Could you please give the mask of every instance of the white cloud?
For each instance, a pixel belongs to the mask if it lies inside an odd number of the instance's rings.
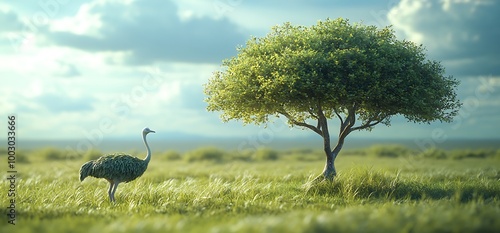
[[[58,31],[69,32],[78,35],[85,35],[99,38],[103,37],[101,29],[102,29],[103,23],[101,19],[102,15],[91,12],[93,6],[101,2],[90,2],[92,3],[83,4],[79,9],[76,15],[53,20],[49,25],[49,29],[53,31]]]
[[[222,123],[218,113],[206,112],[202,86],[219,66],[221,60],[236,54],[235,46],[243,44],[250,35],[262,36],[268,32],[271,26],[288,21],[297,24],[310,25],[326,18],[346,17],[352,21],[378,25],[378,14],[386,10],[387,5],[371,1],[354,2],[341,1],[317,2],[295,1],[251,1],[229,0],[143,1],[96,0],[63,5],[46,12],[39,5],[18,1],[0,3],[0,23],[7,26],[0,28],[0,61],[0,77],[9,77],[9,84],[0,86],[3,97],[0,101],[0,112],[5,114],[16,113],[20,118],[20,134],[25,138],[59,139],[92,137],[100,133],[107,138],[130,136],[137,137],[140,129],[148,125],[160,133],[177,132],[210,136],[255,137],[270,131],[261,126],[243,126],[241,122]],[[473,1],[444,1],[436,3],[403,0],[391,13],[390,19],[406,37],[420,40],[430,48],[435,56],[442,56],[446,67],[474,67],[485,69],[478,61],[487,65],[497,50],[489,43],[484,42],[492,35],[481,33],[490,24],[480,25],[480,17],[490,17],[485,7],[494,8],[491,2],[482,1],[468,10],[464,6],[469,6]],[[378,127],[373,132],[353,134],[353,137],[389,137],[425,135],[427,127],[396,121],[392,127]],[[47,15],[49,21],[35,25],[37,31],[32,31],[22,24],[38,13]],[[284,127],[274,133],[274,137],[315,135],[309,131],[295,130]],[[478,114],[490,118],[478,118],[476,122],[491,122],[497,111],[478,108]],[[496,88],[487,100],[480,103],[495,109],[498,105],[498,92]],[[465,98],[474,93],[475,82],[463,82],[461,93]],[[477,43],[487,43],[490,49],[477,49],[477,54],[472,53]],[[22,46],[12,50],[10,37],[20,42]],[[452,132],[458,134],[471,131],[465,123],[462,128]],[[497,77],[491,76],[487,82],[496,87]],[[103,122],[111,124],[111,130],[101,130]],[[338,126],[336,121],[332,121],[332,132]],[[470,117],[466,122],[473,123]]]
[[[428,45],[430,49],[442,49],[455,50],[460,49],[456,46],[464,43],[471,43],[478,42],[480,38],[479,32],[469,27],[468,22],[482,19],[488,7],[498,7],[491,2],[483,1],[456,0],[432,1],[402,0],[396,7],[392,8],[388,15],[389,20],[395,27],[403,32],[409,40]]]
[[[497,58],[500,51],[497,40],[500,35],[500,31],[495,29],[500,18],[498,12],[500,8],[500,3],[496,1],[480,1],[458,0],[436,1],[403,0],[389,11],[388,18],[398,32],[404,37],[417,43],[421,43],[427,48],[431,58],[441,60],[447,64],[447,71],[461,76],[472,75],[500,75],[500,62]]]
[[[490,0],[442,0],[442,8],[444,11],[453,12],[458,8],[463,12],[460,13],[469,12],[474,13],[476,10],[478,6],[483,6],[494,5],[494,1]],[[457,16],[459,16],[458,13]]]
[[[127,3],[119,1],[95,1],[82,6],[76,16],[54,21],[50,28],[44,32],[47,45],[64,46],[90,52],[111,54],[110,60],[113,64],[144,65],[165,62],[179,62],[218,63],[223,59],[235,54],[237,45],[244,43],[245,37],[237,30],[237,26],[224,18],[216,19],[208,17],[192,17],[197,14],[191,10],[179,10],[175,4],[169,1],[149,1],[140,0]]]
[[[27,88],[27,90],[24,94],[25,97],[30,98],[34,98],[43,94],[44,90],[43,89],[43,85],[41,80],[37,79],[31,82]]]
[[[58,76],[63,77],[70,78],[79,76],[80,74],[79,70],[78,70],[74,64],[63,62],[65,61],[59,61],[59,66],[54,74]]]
[[[167,102],[170,102],[180,94],[180,88],[181,84],[179,81],[175,81],[168,84],[164,84],[160,87],[158,92],[155,97],[160,100]]]
[[[181,19],[186,19],[186,16],[190,16],[188,18],[194,17],[199,18],[208,17],[212,19],[220,19],[227,16],[227,15],[241,7],[245,3],[244,0],[212,0],[208,1],[186,0],[172,0],[177,5],[178,9],[178,14]]]
[[[484,123],[497,121],[496,113],[500,103],[500,94],[497,83],[500,75],[500,62],[498,58],[500,51],[497,40],[500,35],[500,31],[494,29],[500,17],[497,12],[500,8],[499,2],[495,1],[449,0],[442,1],[432,0],[423,1],[412,0],[403,0],[388,13],[388,18],[402,37],[424,45],[427,49],[430,59],[441,60],[448,74],[451,74],[461,80],[461,84],[458,88],[458,95],[463,104],[459,113],[451,124],[436,124],[427,130],[431,131],[437,128],[444,129],[449,137],[487,137],[493,133],[492,128],[484,127]]]

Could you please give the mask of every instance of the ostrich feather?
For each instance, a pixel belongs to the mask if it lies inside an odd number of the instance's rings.
[[[129,182],[134,180],[141,176],[145,171],[151,158],[151,152],[145,136],[149,133],[156,133],[148,128],[144,128],[142,133],[143,141],[147,150],[147,154],[144,160],[121,153],[105,155],[95,160],[91,160],[83,164],[80,169],[80,181],[83,181],[86,177],[91,176],[97,178],[104,178],[110,183],[110,187],[108,193],[111,201],[114,202],[114,194],[119,183],[124,182]]]

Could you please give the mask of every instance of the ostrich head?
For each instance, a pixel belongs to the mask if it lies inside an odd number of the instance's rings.
[[[152,130],[147,127],[143,129],[143,135],[147,135],[149,133],[154,133],[156,132]]]

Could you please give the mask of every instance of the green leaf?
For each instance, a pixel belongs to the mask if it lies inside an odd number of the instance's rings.
[[[280,115],[280,111],[285,111],[299,121],[316,120],[310,109],[317,111],[318,103],[328,117],[334,117],[333,111],[344,112],[357,103],[356,115],[361,125],[370,121],[382,120],[383,124],[390,125],[390,116],[400,114],[410,121],[426,123],[436,120],[450,122],[457,113],[461,105],[456,95],[455,90],[459,82],[451,76],[445,75],[445,69],[439,62],[427,60],[424,47],[407,40],[397,40],[391,27],[379,28],[357,24],[351,24],[348,20],[339,18],[334,20],[327,19],[309,27],[295,26],[289,23],[274,27],[269,34],[262,38],[251,37],[244,47],[238,47],[238,55],[222,62],[222,70],[214,73],[205,86],[206,99],[209,111],[221,111],[223,121],[237,119],[247,123],[263,124],[267,122],[270,116]]]

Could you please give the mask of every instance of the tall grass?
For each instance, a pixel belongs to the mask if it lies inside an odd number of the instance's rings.
[[[499,179],[495,176],[471,176],[434,173],[414,175],[413,176],[403,175],[400,172],[394,173],[378,171],[364,168],[354,168],[340,173],[334,182],[323,182],[315,184],[309,184],[305,186],[307,191],[315,194],[324,195],[339,195],[348,200],[354,200],[359,199],[368,200],[373,199],[406,200],[439,199],[450,199],[462,202],[467,202],[475,199],[490,200],[498,197],[500,190]],[[447,179],[443,179],[443,175],[447,176]]]
[[[11,226],[4,221],[0,222],[0,232],[212,232],[499,232],[500,222],[496,220],[500,214],[500,161],[493,157],[453,159],[420,158],[409,161],[400,157],[374,156],[341,156],[338,160],[338,175],[333,183],[326,182],[304,185],[322,169],[323,161],[319,159],[299,159],[301,151],[272,152],[269,148],[260,153],[278,153],[275,159],[258,161],[248,153],[250,160],[230,159],[234,152],[214,149],[223,156],[207,156],[218,160],[206,160],[204,155],[192,155],[197,159],[191,160],[184,157],[189,153],[173,155],[174,159],[160,155],[153,158],[149,167],[143,176],[132,182],[119,185],[115,195],[117,202],[113,204],[108,201],[107,192],[108,182],[88,177],[83,183],[78,181],[78,168],[87,158],[64,160],[43,160],[30,158],[30,163],[20,164],[16,199],[18,218],[16,226]],[[314,156],[316,152],[303,150],[303,156]],[[8,198],[0,198],[0,206],[7,206]],[[193,151],[202,154],[210,150],[202,148]],[[7,180],[1,179],[0,186],[7,187]]]

